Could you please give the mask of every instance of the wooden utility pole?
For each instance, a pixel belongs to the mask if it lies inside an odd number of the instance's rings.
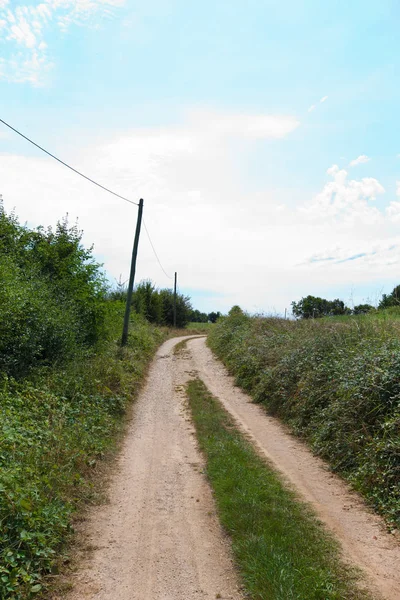
[[[176,326],[176,316],[177,311],[176,310],[177,290],[177,272],[175,272],[174,283],[174,292],[173,311],[173,324],[175,328]]]
[[[128,335],[129,323],[133,289],[135,276],[136,267],[136,263],[140,233],[142,217],[143,207],[143,199],[140,199],[139,204],[136,228],[134,243],[133,247],[132,256],[130,275],[127,296],[124,320],[121,344],[121,346],[125,346],[128,339]]]

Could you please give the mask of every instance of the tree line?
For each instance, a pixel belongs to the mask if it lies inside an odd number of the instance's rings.
[[[338,299],[330,300],[310,295],[303,298],[299,302],[294,301],[291,303],[293,315],[297,318],[307,319],[312,318],[318,318],[330,316],[351,315],[356,315],[365,314],[369,312],[396,306],[400,306],[400,285],[397,285],[390,294],[383,294],[381,299],[377,308],[367,303],[357,305],[353,308],[347,307],[342,300]]]

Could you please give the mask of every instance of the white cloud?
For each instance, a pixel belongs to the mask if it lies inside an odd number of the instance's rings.
[[[22,4],[11,8],[7,0],[0,0],[0,28],[4,48],[8,49],[0,59],[0,78],[12,82],[28,82],[34,85],[39,85],[43,82],[45,74],[53,67],[49,52],[47,38],[50,32],[56,28],[65,32],[73,25],[81,26],[85,24],[91,26],[96,26],[100,18],[111,15],[113,9],[123,5],[126,0],[45,0],[31,4]]]
[[[298,120],[291,116],[280,116],[257,114],[227,113],[208,111],[195,111],[190,114],[190,119],[194,127],[206,134],[221,136],[238,136],[252,139],[273,138],[283,138],[297,128],[300,124]]]
[[[400,220],[400,202],[392,201],[388,207],[386,208],[386,212],[390,220],[394,222],[399,222]]]
[[[364,155],[360,155],[359,157],[353,160],[349,163],[349,166],[352,167],[369,162],[371,160],[368,156]]]
[[[317,107],[317,104],[313,104],[308,108],[308,112],[310,113],[314,111]],[[328,98],[328,96],[324,96],[319,100],[318,104],[321,104],[325,102]]]
[[[384,193],[384,187],[374,178],[364,178],[360,180],[347,180],[347,171],[343,169],[339,169],[338,165],[334,165],[327,170],[327,174],[333,178],[333,181],[327,183],[319,194],[317,194],[313,200],[301,209],[310,218],[314,220],[327,219],[332,219],[339,220],[342,225],[352,225],[356,222],[362,222],[367,224],[371,224],[379,222],[382,216],[379,210],[370,204],[376,199],[376,196]]]
[[[293,189],[285,194],[278,189],[268,189],[268,177],[257,191],[250,192],[246,167],[248,150],[262,134],[266,145],[280,144],[279,138],[294,127],[292,118],[198,110],[188,112],[182,123],[162,128],[137,129],[95,144],[71,156],[56,148],[61,158],[108,187],[135,200],[145,198],[144,217],[161,261],[168,272],[178,271],[180,285],[183,289],[202,290],[202,300],[196,301],[198,308],[226,310],[236,302],[251,310],[284,310],[291,301],[309,293],[324,295],[327,288],[369,282],[397,274],[400,257],[396,218],[400,209],[392,203],[383,211],[373,205],[374,198],[385,192],[382,185],[374,178],[349,180],[347,172],[335,165],[328,170],[328,180],[312,201],[293,205]],[[94,242],[96,254],[112,278],[127,278],[137,209],[98,189],[48,158],[0,154],[0,193],[3,193],[7,210],[14,208],[23,223],[26,219],[30,225],[51,224],[68,211],[72,221],[79,215],[79,223],[85,232],[85,244]],[[137,279],[150,278],[161,286],[172,285],[160,270],[144,232],[140,243]],[[211,290],[210,297],[205,296],[204,290]]]

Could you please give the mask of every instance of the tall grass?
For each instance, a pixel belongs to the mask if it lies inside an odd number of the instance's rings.
[[[252,395],[255,401],[263,404],[270,414],[277,416],[290,425],[293,431],[307,440],[314,451],[329,462],[333,470],[345,476],[392,525],[400,523],[400,309],[394,308],[371,315],[296,321],[248,316],[238,309],[232,310],[229,316],[221,320],[209,334],[209,345],[235,375],[239,384]]]

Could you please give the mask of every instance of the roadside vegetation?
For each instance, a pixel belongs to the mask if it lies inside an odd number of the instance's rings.
[[[174,292],[170,289],[158,289],[151,280],[143,280],[134,289],[132,297],[132,308],[137,314],[141,315],[150,323],[161,326],[173,327],[174,323]],[[176,305],[176,327],[183,328],[188,324],[192,312],[192,308],[189,297],[181,294],[177,292]],[[110,300],[120,300],[125,302],[127,293],[123,284],[119,283],[116,290],[112,291],[110,295]]]
[[[168,333],[168,329],[156,328],[139,315],[133,315],[128,346],[122,350],[119,345],[124,307],[120,299],[111,300],[102,270],[94,260],[91,251],[81,245],[81,232],[65,220],[59,223],[55,230],[42,228],[32,231],[19,224],[15,215],[6,215],[0,204],[0,554],[0,599],[25,600],[42,590],[46,583],[44,576],[57,568],[57,562],[71,533],[73,517],[80,505],[95,500],[96,489],[92,482],[98,474],[100,461],[114,449],[128,404],[136,394],[155,349]]]
[[[328,461],[332,469],[346,478],[387,521],[389,526],[399,526],[400,520],[400,308],[394,307],[361,315],[289,321],[277,318],[251,317],[235,306],[227,317],[223,317],[209,333],[208,342],[211,348],[235,376],[238,384],[252,395],[255,401],[264,405],[267,411],[287,423],[296,434],[306,439],[314,452]]]
[[[368,600],[369,594],[357,586],[355,572],[349,569],[341,560],[338,545],[317,520],[309,508],[296,497],[281,481],[280,476],[259,457],[251,445],[236,428],[232,419],[198,378],[187,385],[188,396],[200,446],[206,457],[206,472],[213,489],[219,517],[222,525],[231,538],[233,553],[247,596],[255,600]]]

